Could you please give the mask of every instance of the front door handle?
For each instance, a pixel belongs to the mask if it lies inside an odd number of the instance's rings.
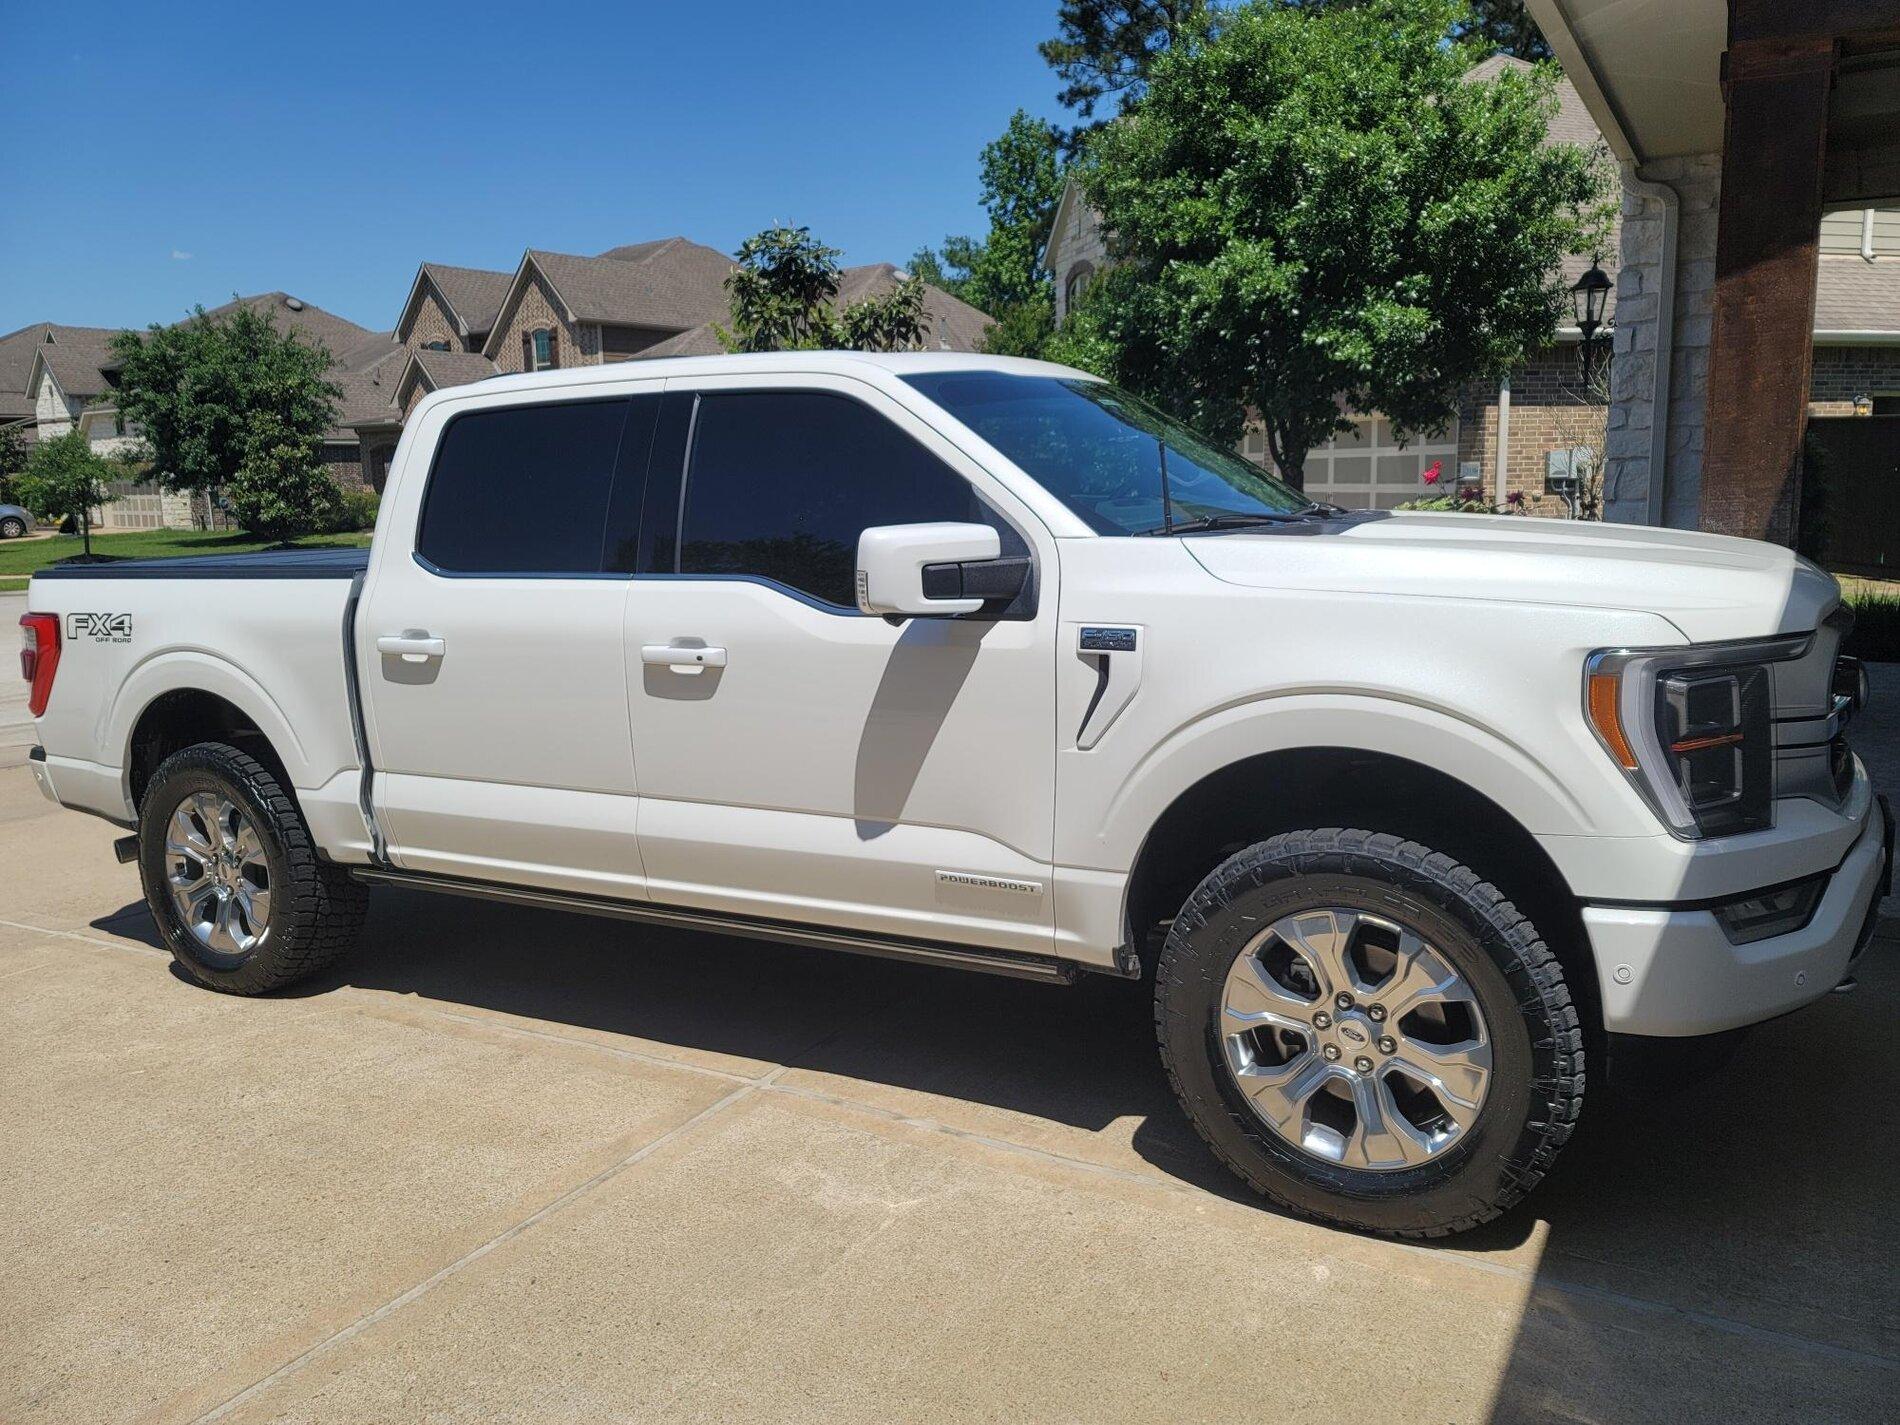
[[[683,674],[698,675],[708,668],[724,668],[727,664],[727,650],[723,647],[674,643],[642,645],[641,652],[642,664],[669,667]]]
[[[378,652],[385,655],[399,656],[406,662],[417,662],[442,658],[445,654],[445,641],[439,637],[432,636],[421,630],[406,630],[400,635],[387,635],[378,637],[376,644]]]

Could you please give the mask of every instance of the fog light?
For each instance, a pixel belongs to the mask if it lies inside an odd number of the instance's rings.
[[[1801,930],[1809,923],[1825,889],[1828,878],[1826,874],[1717,906],[1713,912],[1732,944],[1745,944]]]

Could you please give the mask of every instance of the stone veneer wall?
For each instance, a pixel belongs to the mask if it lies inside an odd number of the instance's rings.
[[[1900,347],[1832,346],[1815,348],[1808,410],[1811,416],[1832,417],[1853,415],[1853,399],[1862,395],[1900,395]]]
[[[1055,274],[1055,319],[1058,326],[1067,316],[1067,292],[1072,274],[1083,263],[1088,264],[1091,276],[1099,274],[1108,264],[1108,257],[1100,223],[1092,208],[1078,194],[1069,207],[1069,218],[1060,237],[1058,248],[1060,268]]]
[[[1663,204],[1624,186],[1613,364],[1605,464],[1606,519],[1644,523],[1652,478],[1664,481],[1663,523],[1672,527],[1697,528],[1699,521],[1721,155],[1707,154],[1661,160],[1649,165],[1642,177],[1673,187],[1680,196],[1677,260],[1665,471],[1651,471],[1663,221]]]

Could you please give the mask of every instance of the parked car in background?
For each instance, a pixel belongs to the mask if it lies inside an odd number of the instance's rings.
[[[1439,1236],[1494,1218],[1544,1177],[1580,1116],[1587,1076],[1634,1044],[1708,1039],[1800,1008],[1847,981],[1891,872],[1893,823],[1842,733],[1865,692],[1837,649],[1848,622],[1835,580],[1782,547],[1682,531],[1441,514],[1348,513],[1316,503],[1100,380],[1058,365],[966,355],[779,353],[540,372],[436,391],[418,404],[395,456],[373,548],[56,567],[34,577],[24,618],[36,776],[52,799],[127,827],[153,914],[183,973],[216,990],[257,995],[311,974],[352,944],[374,883],[631,918],[1064,983],[1090,971],[1151,985],[1162,1060],[1186,1112],[1216,1153],[1253,1188],[1292,1210],[1378,1233]]]
[[[24,507],[13,504],[0,504],[0,539],[21,538],[31,531],[34,522],[32,516]]]

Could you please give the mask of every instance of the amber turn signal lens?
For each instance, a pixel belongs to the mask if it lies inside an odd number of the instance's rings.
[[[1613,674],[1591,674],[1588,680],[1588,711],[1593,726],[1613,757],[1625,770],[1636,771],[1638,763],[1622,727],[1620,717],[1620,678]]]

